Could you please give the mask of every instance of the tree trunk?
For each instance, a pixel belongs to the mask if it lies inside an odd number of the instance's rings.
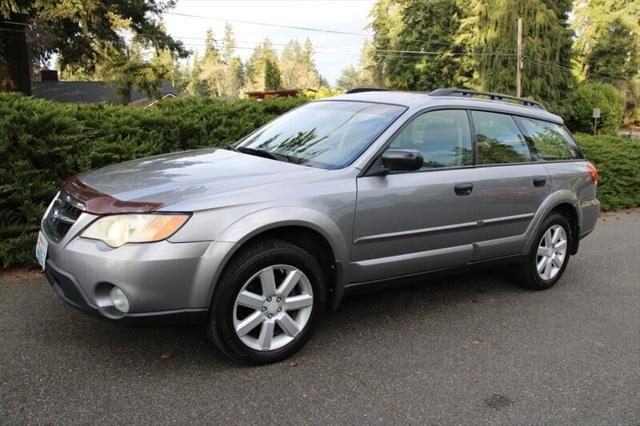
[[[30,61],[27,47],[26,34],[27,29],[26,22],[26,17],[23,15],[10,15],[10,19],[6,21],[0,20],[0,91],[19,91],[26,95],[31,95]]]

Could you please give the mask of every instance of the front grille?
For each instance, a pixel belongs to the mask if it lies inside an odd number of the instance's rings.
[[[74,201],[67,195],[63,192],[59,193],[44,221],[44,229],[48,236],[58,243],[64,237],[75,222],[82,213],[82,204]]]

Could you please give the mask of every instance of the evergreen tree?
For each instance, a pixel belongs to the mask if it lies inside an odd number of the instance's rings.
[[[244,68],[242,62],[240,58],[235,55],[228,64],[229,80],[228,92],[229,96],[238,96],[240,93],[244,85]]]
[[[222,61],[226,64],[230,64],[234,58],[236,46],[236,42],[234,37],[232,25],[228,23],[225,23],[224,31],[224,35],[222,43]]]
[[[276,90],[280,89],[281,85],[281,81],[280,72],[277,63],[271,58],[266,58],[264,64],[264,90]]]
[[[400,52],[391,52],[386,60],[385,75],[391,87],[402,89],[428,91],[441,87],[450,87],[459,85],[460,57],[462,53],[461,46],[454,41],[460,25],[461,10],[454,0],[433,0],[426,2],[422,0],[404,0],[400,3],[401,29],[398,33],[394,43],[390,45],[392,49]],[[425,52],[425,54],[404,53],[417,51]]]
[[[208,95],[208,91],[206,83],[201,79],[202,69],[202,61],[199,57],[197,51],[192,55],[193,62],[189,72],[189,83],[187,84],[186,91],[189,95],[196,96],[204,96]]]
[[[280,83],[278,64],[278,57],[268,37],[262,44],[255,47],[245,67],[245,91],[261,91],[266,90],[266,83],[269,79],[269,87],[274,87],[274,84],[279,87]],[[267,62],[270,62],[269,69],[270,74],[268,79],[266,78]]]
[[[401,9],[397,0],[377,0],[372,9],[369,15],[371,21],[367,28],[373,31],[374,35],[370,50],[370,54],[371,63],[369,67],[369,71],[373,77],[376,87],[386,87],[386,63],[389,56],[388,52],[392,49],[397,39],[397,34],[401,29]]]
[[[306,39],[303,47],[297,40],[291,40],[286,44],[280,57],[279,66],[281,77],[281,84],[283,88],[292,89],[316,89],[320,87],[320,76],[315,66],[313,59],[313,46],[310,40]]]
[[[523,96],[532,98],[546,102],[551,108],[561,112],[565,110],[564,102],[573,85],[573,76],[570,71],[571,59],[572,31],[567,23],[572,4],[572,0],[491,0],[478,2],[477,9],[478,16],[475,37],[478,72],[482,89],[515,95],[516,78],[517,18],[523,18],[524,62],[522,82],[523,86]]]
[[[214,32],[212,28],[208,28],[205,38],[205,49],[204,56],[205,60],[209,58],[220,60],[220,54],[215,37]]]

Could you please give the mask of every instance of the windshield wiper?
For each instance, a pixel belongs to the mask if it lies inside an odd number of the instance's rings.
[[[234,147],[234,150],[243,153],[262,157],[285,162],[289,162],[289,159],[285,156],[280,154],[274,153],[264,150],[247,147]]]

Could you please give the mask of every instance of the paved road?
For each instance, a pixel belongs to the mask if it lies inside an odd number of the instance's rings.
[[[61,303],[40,275],[27,273],[0,276],[0,424],[33,423],[218,423],[239,424],[262,423],[499,424],[639,424],[640,416],[640,212],[607,215],[570,264],[562,281],[549,292],[530,292],[512,285],[497,272],[477,273],[347,300],[338,312],[330,313],[309,345],[291,361],[259,368],[239,367],[223,358],[203,336],[203,328],[130,329],[88,318]]]

